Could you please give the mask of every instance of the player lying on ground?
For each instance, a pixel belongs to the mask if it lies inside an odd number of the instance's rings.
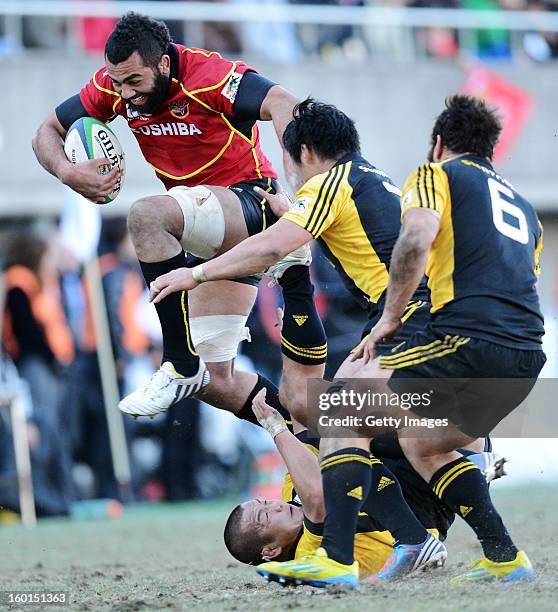
[[[108,160],[95,160],[72,165],[63,154],[63,140],[72,122],[87,115],[106,122],[122,115],[136,138],[142,153],[168,191],[164,195],[150,196],[136,201],[129,211],[128,226],[147,285],[166,272],[218,255],[245,238],[277,221],[264,199],[254,191],[258,185],[266,193],[273,193],[277,187],[275,172],[260,148],[257,120],[272,120],[280,139],[297,99],[278,85],[261,76],[242,62],[225,61],[218,53],[173,44],[165,24],[131,12],[118,22],[105,47],[105,64],[79,93],[60,104],[38,130],[32,145],[42,166],[78,193],[99,202],[118,182],[117,170],[102,176],[96,170]],[[163,333],[163,365],[145,387],[131,394],[119,404],[123,413],[152,416],[208,386],[203,400],[253,421],[251,399],[262,388],[266,388],[271,402],[280,409],[275,386],[261,375],[235,371],[234,364],[238,343],[249,335],[245,323],[256,297],[258,280],[253,277],[207,284],[188,295],[185,291],[168,297],[156,306]],[[308,349],[319,369],[325,360],[326,339],[313,303],[308,269],[298,266],[290,270],[282,286],[287,302],[292,291],[296,307],[316,331],[317,345]],[[294,320],[283,329],[286,342],[296,346],[298,330]],[[309,266],[309,253],[304,252],[301,262]],[[283,271],[280,266],[274,273],[278,278]]]
[[[385,173],[373,166],[359,154],[359,139],[354,122],[337,108],[308,99],[296,107],[293,119],[286,128],[283,136],[285,171],[300,187],[293,207],[289,211],[281,196],[266,196],[281,219],[266,231],[245,241],[227,253],[193,270],[181,269],[159,278],[152,284],[151,297],[155,302],[172,292],[197,286],[200,274],[208,279],[231,278],[263,269],[288,253],[316,239],[339,272],[347,288],[368,313],[368,321],[363,332],[363,338],[379,319],[385,298],[391,254],[400,230],[399,190]],[[397,562],[389,562],[390,571],[397,577],[414,569],[415,561],[427,553],[435,556],[437,552],[423,525],[416,519],[397,485],[385,491],[374,505],[374,520],[400,531],[399,545],[394,552]],[[311,376],[303,365],[291,361],[291,355],[284,352],[281,393],[290,412],[300,423],[307,424],[306,379]],[[400,337],[383,345],[382,350],[386,352],[428,324],[428,292],[424,281],[409,303]],[[348,474],[346,492],[360,486],[350,474],[352,464],[369,468],[371,460],[368,449],[354,448],[343,453],[341,462],[324,447],[320,449],[325,480],[340,469]],[[329,551],[333,561],[349,567],[354,563],[352,542],[361,500],[349,495],[343,504],[357,510],[353,521],[346,524],[345,547],[338,553]],[[371,490],[375,492],[382,478],[398,481],[382,463],[376,462],[372,471],[373,485]],[[301,325],[301,333],[309,334],[310,330]]]
[[[278,579],[272,571],[276,563],[293,559],[298,560],[315,553],[320,546],[325,512],[320,469],[317,457],[319,440],[309,438],[303,429],[295,436],[289,432],[280,414],[266,404],[262,390],[253,402],[255,415],[271,435],[289,470],[283,490],[282,500],[251,500],[236,507],[231,513],[224,531],[225,543],[230,553],[240,562],[256,565],[269,560],[257,572],[272,579]],[[375,455],[380,456],[401,483],[406,498],[423,525],[444,539],[455,516],[433,493],[404,457],[394,436],[387,436],[376,444]],[[373,501],[370,495],[363,503],[354,540],[354,554],[359,566],[360,580],[383,572],[382,568],[393,551],[393,544],[401,535],[395,526],[391,531],[370,516],[370,505]],[[501,463],[492,452],[469,453],[482,450],[486,442],[476,441],[472,450],[462,451],[474,460],[486,460],[487,481],[502,475]],[[378,485],[380,492],[385,492],[396,483],[385,476]],[[327,584],[328,577],[319,572],[314,575],[317,584]],[[445,554],[430,560],[430,566],[445,560]],[[282,574],[282,581],[290,582],[289,576]]]

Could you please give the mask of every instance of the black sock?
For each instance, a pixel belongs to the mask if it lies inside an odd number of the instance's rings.
[[[398,437],[396,432],[389,432],[373,439],[370,446],[371,454],[376,457],[382,459],[388,458],[397,459],[405,459],[405,456],[401,448]]]
[[[345,448],[329,455],[320,462],[323,483],[326,518],[323,537],[321,546],[326,550],[329,557],[340,563],[348,565],[354,562],[354,541],[359,512],[363,501],[369,494],[371,477],[370,456],[368,452],[357,448]]]
[[[460,458],[445,465],[434,474],[430,482],[435,494],[457,514],[463,518],[476,534],[481,544],[485,556],[489,559],[496,562],[502,562],[514,560],[518,552],[490,498],[488,486],[484,477],[476,465],[464,458]]]
[[[382,525],[384,529],[389,530],[399,544],[418,544],[424,542],[428,534],[425,528],[419,521],[405,500],[399,483],[394,475],[381,461],[372,456],[371,488],[368,496],[362,504],[362,510]]]
[[[283,292],[284,306],[283,324],[281,334],[281,342],[282,352],[293,361],[306,365],[317,365],[325,363],[327,356],[327,341],[323,325],[317,312],[313,297],[314,289],[310,279],[310,272],[308,266],[293,266],[287,270],[279,281]]]
[[[290,431],[292,431],[292,419],[289,412],[283,406],[279,400],[279,390],[273,383],[262,375],[258,374],[258,379],[255,385],[242,408],[234,415],[241,419],[259,425],[252,409],[252,401],[257,394],[262,388],[266,388],[266,402],[280,413],[285,420]]]
[[[163,362],[170,361],[178,373],[186,377],[194,375],[199,369],[199,358],[192,344],[188,321],[188,299],[186,290],[171,294],[155,305],[161,326],[163,338]],[[159,276],[181,267],[186,267],[186,258],[183,252],[165,261],[149,263],[140,261],[141,270],[148,287],[152,281]]]

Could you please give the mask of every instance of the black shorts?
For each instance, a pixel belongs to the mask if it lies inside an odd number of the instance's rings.
[[[263,199],[254,191],[254,187],[259,187],[265,191],[274,194],[276,193],[277,184],[276,180],[269,178],[235,183],[229,187],[239,198],[249,236],[262,232],[278,220],[271,210],[268,203]],[[254,286],[258,286],[260,279],[259,275],[232,279],[237,282]],[[193,267],[206,261],[188,253],[187,258],[187,263],[188,267]]]
[[[381,342],[376,345],[376,353],[381,356],[390,354],[394,351],[413,335],[428,328],[430,324],[430,302],[421,300],[416,300],[409,303],[402,318],[402,328],[397,336],[387,341]],[[382,313],[380,308],[366,323],[361,336],[361,341],[353,351],[366,339],[372,329],[380,319]]]
[[[427,406],[423,405],[413,408],[414,413],[427,418],[448,418],[465,433],[473,437],[485,436],[527,397],[546,361],[546,356],[542,350],[523,350],[500,345],[483,339],[448,334],[438,329],[430,327],[414,334],[394,350],[380,358],[381,367],[394,370],[388,386],[397,393],[430,391],[434,388],[433,401]]]

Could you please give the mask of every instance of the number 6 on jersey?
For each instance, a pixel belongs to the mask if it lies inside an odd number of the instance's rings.
[[[494,225],[499,232],[508,237],[522,244],[527,244],[529,239],[528,224],[524,213],[518,206],[506,200],[503,196],[513,200],[514,195],[512,190],[498,182],[492,178],[488,178],[488,184],[491,198],[493,218]],[[518,225],[512,224],[506,220],[505,215],[506,214],[517,219]]]

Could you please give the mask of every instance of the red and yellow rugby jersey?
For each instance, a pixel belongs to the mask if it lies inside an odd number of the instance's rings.
[[[202,184],[226,186],[239,182],[264,178],[277,178],[272,166],[261,150],[258,128],[254,121],[241,120],[234,118],[233,105],[243,73],[254,70],[243,63],[226,60],[218,53],[171,44],[171,82],[167,98],[155,114],[144,116],[130,109],[113,87],[112,81],[104,68],[99,69],[80,93],[81,102],[90,116],[108,123],[118,115],[124,116],[135,136],[145,158],[168,189],[178,185],[194,186]]]

